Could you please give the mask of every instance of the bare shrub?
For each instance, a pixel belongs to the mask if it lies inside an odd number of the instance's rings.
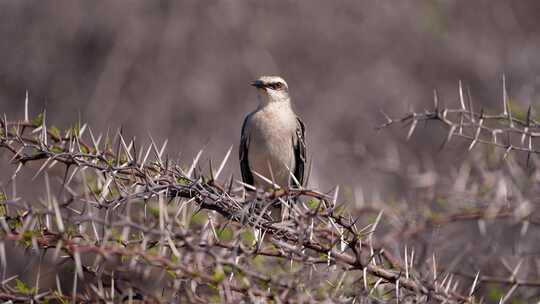
[[[445,144],[456,135],[470,141],[471,151],[479,142],[502,148],[502,155],[507,161],[504,166],[494,166],[485,152],[477,154],[475,161],[464,164],[455,172],[412,171],[399,165],[386,166],[388,172],[410,181],[411,188],[398,200],[417,199],[415,208],[391,202],[349,205],[341,201],[338,187],[327,193],[312,189],[283,189],[246,195],[243,185],[232,177],[222,178],[231,149],[218,164],[209,163],[207,173],[199,162],[202,150],[188,167],[166,156],[166,143],[157,143],[151,138],[142,146],[134,139],[125,139],[120,129],[113,134],[94,134],[88,125],[78,121],[72,128],[61,131],[48,122],[46,111],[30,121],[27,104],[23,121],[9,121],[5,114],[0,121],[0,147],[14,167],[9,184],[2,186],[0,258],[2,273],[0,299],[16,301],[127,301],[142,300],[150,302],[259,302],[428,303],[475,303],[499,299],[503,302],[513,297],[531,300],[538,296],[537,241],[539,219],[534,203],[538,175],[507,156],[512,152],[524,151],[530,162],[536,164],[534,145],[538,124],[529,110],[525,118],[512,116],[505,93],[503,115],[489,115],[483,111],[475,112],[460,85],[458,109],[442,108],[435,95],[434,109],[396,119],[388,118],[384,127],[400,122],[410,123],[409,138],[421,121],[438,120],[449,129]],[[31,171],[33,181],[44,179],[44,195],[25,199],[17,195],[17,187],[33,187],[35,181],[20,182],[25,171]],[[271,204],[284,204],[291,209],[291,217],[277,223],[267,216]],[[12,262],[22,250],[34,271]],[[513,143],[513,134],[519,134],[521,146]]]

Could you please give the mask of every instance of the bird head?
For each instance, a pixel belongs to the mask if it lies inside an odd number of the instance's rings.
[[[275,76],[262,76],[256,80],[251,83],[251,85],[257,88],[258,95],[261,102],[265,104],[276,102],[289,102],[290,100],[287,83],[281,77]]]

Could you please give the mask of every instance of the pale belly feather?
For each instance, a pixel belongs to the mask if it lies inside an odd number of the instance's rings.
[[[250,122],[251,126],[250,139],[248,158],[251,170],[256,172],[266,177],[270,180],[272,175],[269,168],[269,163],[271,168],[275,183],[283,187],[288,187],[290,178],[289,169],[293,170],[295,165],[294,162],[293,137],[296,130],[296,119],[292,110],[282,109],[271,109],[261,110],[253,114]],[[254,175],[254,179],[257,186],[269,186],[269,184],[261,179]]]

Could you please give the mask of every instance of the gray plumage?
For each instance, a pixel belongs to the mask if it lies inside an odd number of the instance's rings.
[[[242,176],[244,183],[263,188],[269,188],[271,184],[259,177],[257,173],[274,182],[281,187],[297,187],[296,182],[290,178],[290,172],[292,172],[298,183],[303,186],[306,157],[305,134],[305,126],[292,109],[287,84],[282,78],[274,76],[263,76],[251,84],[257,88],[259,104],[256,110],[247,115],[243,123],[239,153]]]

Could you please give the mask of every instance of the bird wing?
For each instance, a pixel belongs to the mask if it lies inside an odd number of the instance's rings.
[[[295,140],[293,140],[293,144],[295,161],[294,176],[302,187],[304,180],[304,174],[306,162],[306,155],[305,132],[305,126],[302,120],[298,117],[296,117],[297,121],[297,126],[295,134]]]
[[[249,114],[244,120],[242,126],[240,143],[239,150],[239,154],[240,166],[243,182],[250,185],[254,185],[254,179],[251,171],[249,165],[248,157],[249,139],[249,133],[246,128],[249,120],[252,114]]]

